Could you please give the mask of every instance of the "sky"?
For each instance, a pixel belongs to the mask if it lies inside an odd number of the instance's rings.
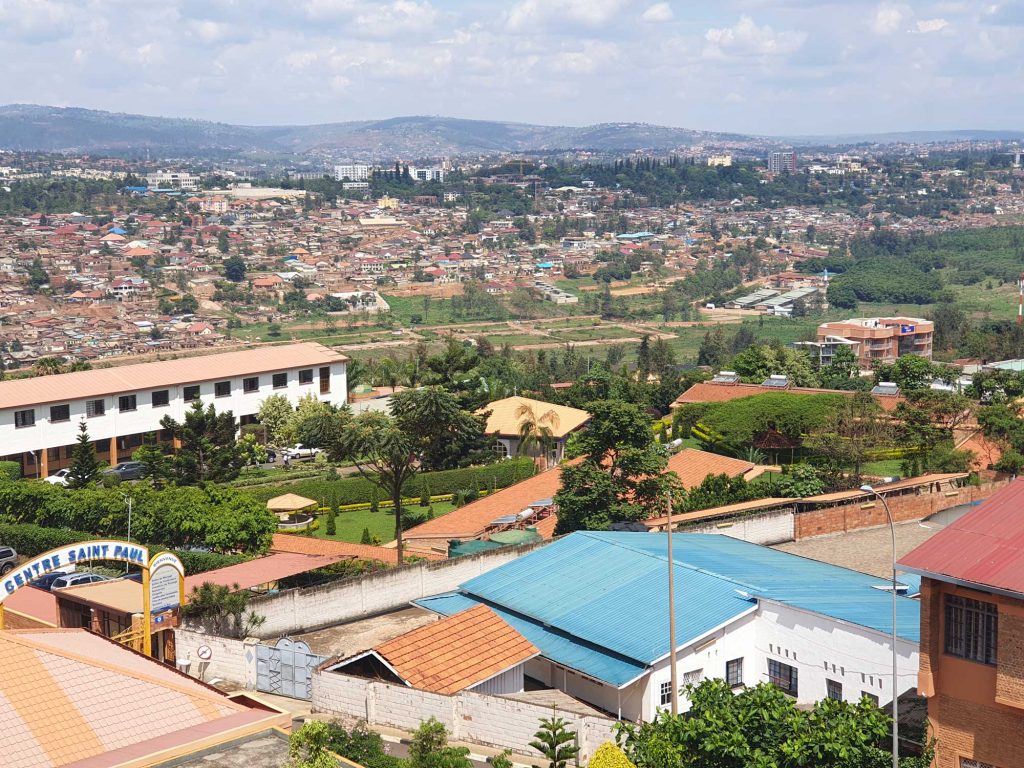
[[[804,135],[961,128],[1024,129],[1024,2],[903,2],[848,0],[371,0],[0,0],[0,103],[32,103],[253,124],[298,124],[427,115],[566,125],[606,122],[640,122],[762,135]]]

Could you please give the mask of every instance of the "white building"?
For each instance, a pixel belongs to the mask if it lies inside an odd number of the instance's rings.
[[[346,180],[354,182],[366,181],[370,178],[372,171],[371,166],[364,164],[347,164],[343,165],[336,165],[334,168],[335,181],[342,181]]]
[[[436,166],[427,168],[410,168],[409,171],[412,178],[417,181],[430,182],[434,181],[439,182],[443,182],[445,177],[445,171],[443,167]]]
[[[854,702],[866,694],[882,706],[891,701],[891,593],[886,580],[716,534],[676,534],[673,544],[676,632],[676,672],[680,686],[707,678],[723,678],[735,689],[773,682],[803,706],[828,697]],[[446,616],[485,603],[540,650],[539,656],[526,662],[525,675],[626,720],[650,720],[671,703],[666,546],[665,534],[578,531],[460,585],[459,591],[417,601],[419,606]],[[920,605],[902,594],[897,599],[898,682],[900,694],[915,688],[918,663]],[[684,696],[680,697],[681,710],[688,706]]]
[[[166,440],[159,422],[165,415],[181,421],[195,398],[214,404],[218,412],[231,411],[240,424],[253,423],[262,401],[271,394],[283,394],[294,404],[308,393],[336,405],[344,405],[347,397],[346,356],[317,343],[300,343],[193,357],[0,382],[0,460],[19,461],[25,477],[45,476],[69,465],[80,422],[84,420],[100,458],[112,464],[125,459],[149,436]]]
[[[146,174],[146,183],[148,188],[163,189],[178,189],[188,191],[194,191],[200,189],[200,176],[185,172],[165,171]]]

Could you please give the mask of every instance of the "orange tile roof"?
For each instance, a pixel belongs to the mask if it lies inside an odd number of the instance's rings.
[[[721,402],[768,393],[813,394],[836,394],[851,396],[856,393],[851,391],[801,387],[789,387],[785,388],[767,387],[756,384],[736,383],[718,383],[707,381],[696,383],[676,398],[672,407],[693,403]],[[893,411],[899,403],[904,401],[903,396],[872,395],[884,411]]]
[[[64,766],[142,747],[151,740],[160,740],[164,749],[199,743],[217,733],[240,735],[238,727],[279,720],[281,716],[236,702],[204,684],[98,636],[82,630],[31,630],[0,632],[0,754],[4,754],[4,764],[21,768]],[[101,764],[114,765],[122,760],[104,760]]]
[[[211,583],[232,587],[237,584],[239,589],[247,589],[277,581],[284,578],[331,565],[347,558],[337,554],[327,554],[313,555],[283,552],[276,552],[263,557],[218,569],[186,576],[185,583],[186,596],[191,593],[192,589],[204,583]]]
[[[679,478],[684,489],[689,490],[700,485],[710,475],[726,474],[731,478],[743,475],[752,470],[756,465],[751,462],[690,448],[686,448],[669,458],[666,471],[675,472]]]
[[[317,343],[306,342],[279,346],[268,346],[216,354],[160,361],[0,382],[0,409],[58,401],[108,395],[207,380],[228,376],[237,377],[303,366],[319,366],[349,360],[343,354]]]
[[[520,512],[539,500],[552,498],[561,486],[561,467],[554,467],[443,515],[413,528],[405,533],[405,539],[411,542],[418,539],[474,538],[482,534],[495,519],[504,515]]]
[[[374,652],[385,660],[404,680],[417,689],[448,695],[470,688],[538,655],[539,650],[484,604],[414,630],[375,648]]]
[[[368,560],[375,560],[393,565],[397,564],[397,552],[394,548],[359,544],[288,534],[274,534],[271,552],[286,552],[310,555],[336,555],[342,558]]]

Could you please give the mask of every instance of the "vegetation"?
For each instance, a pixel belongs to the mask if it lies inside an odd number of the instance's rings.
[[[265,618],[247,610],[250,593],[240,589],[238,584],[229,587],[204,581],[200,586],[194,587],[182,609],[182,616],[203,626],[206,631],[216,635],[241,639],[248,637],[264,623]]]
[[[102,465],[97,456],[94,445],[88,433],[86,424],[83,418],[79,425],[79,432],[72,454],[72,461],[67,478],[67,486],[72,489],[80,489],[95,486],[100,480]]]
[[[692,706],[686,714],[674,715],[662,709],[655,720],[639,725],[623,723],[617,725],[617,740],[627,756],[639,768],[749,768],[756,766],[786,768],[811,765],[821,768],[885,768],[891,764],[891,754],[880,747],[890,732],[890,718],[866,698],[855,704],[827,699],[818,702],[809,710],[797,707],[793,699],[776,687],[764,682],[735,694],[723,679],[709,679],[685,689]],[[925,768],[931,763],[931,754],[920,757],[900,759],[901,768]]]
[[[562,719],[554,716],[550,718],[542,718],[540,722],[541,727],[534,735],[534,740],[530,742],[530,746],[541,754],[548,763],[550,768],[566,768],[567,763],[578,754],[579,748],[576,744],[576,733],[567,729],[568,723]]]
[[[204,408],[201,400],[196,398],[180,424],[168,415],[161,420],[161,427],[180,443],[168,467],[174,480],[180,485],[193,485],[207,481],[224,482],[237,477],[244,463],[235,438],[236,426],[233,414],[229,411],[218,414],[212,403]]]

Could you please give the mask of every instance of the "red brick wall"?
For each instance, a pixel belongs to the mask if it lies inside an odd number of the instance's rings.
[[[887,520],[883,504],[875,499],[821,509],[797,512],[794,523],[794,539],[799,540],[805,538],[885,525]],[[980,487],[968,486],[958,489],[951,495],[947,485],[942,491],[916,494],[896,495],[887,498],[893,517],[896,521],[920,520],[947,508],[987,498],[1003,485],[1005,481],[983,483]]]
[[[52,629],[54,625],[25,614],[19,613],[8,609],[4,611],[4,629]]]
[[[960,758],[964,757],[1001,768],[1017,768],[1024,765],[1024,738],[1020,737],[1024,729],[1024,713],[1016,712],[1008,708],[994,705],[990,707],[980,706],[975,703],[940,695],[929,700],[928,709],[933,735],[936,740],[935,768],[960,768]]]

